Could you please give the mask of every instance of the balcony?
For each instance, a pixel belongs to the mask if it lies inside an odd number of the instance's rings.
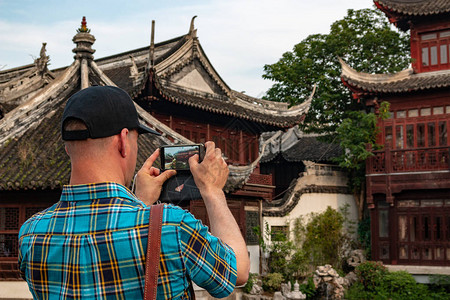
[[[367,201],[369,208],[373,208],[373,195],[378,194],[385,194],[387,202],[393,204],[395,194],[408,190],[450,189],[450,147],[441,147],[406,149],[392,149],[388,147],[380,151],[373,151],[374,156],[366,160],[366,171]]]
[[[381,151],[373,151],[374,156],[369,158],[367,161],[366,170],[366,174],[388,174],[404,172],[438,171],[439,170],[450,170],[449,156],[450,150],[449,146],[439,147],[421,149],[407,149],[393,150],[388,147]]]

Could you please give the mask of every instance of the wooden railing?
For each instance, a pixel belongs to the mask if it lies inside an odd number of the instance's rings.
[[[439,147],[416,149],[400,149],[393,150],[389,147],[387,147],[383,150],[379,151],[373,151],[374,156],[370,157],[366,162],[366,174],[373,174],[394,173],[403,172],[429,171],[442,170],[450,170],[450,165],[449,160],[450,148],[446,146],[444,147]]]

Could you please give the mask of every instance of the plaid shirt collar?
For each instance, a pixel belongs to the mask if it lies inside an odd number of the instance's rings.
[[[102,198],[124,198],[141,204],[146,206],[143,202],[136,197],[129,189],[122,185],[117,183],[111,182],[105,182],[101,183],[96,183],[76,185],[64,185],[60,200],[63,201],[89,201]]]

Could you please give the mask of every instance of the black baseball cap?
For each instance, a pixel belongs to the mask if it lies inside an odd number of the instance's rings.
[[[157,135],[162,135],[144,125],[140,124],[137,112],[133,102],[128,93],[118,87],[110,86],[91,86],[80,91],[71,96],[68,101],[64,110],[61,126],[62,134],[62,139],[66,141],[75,140],[84,140],[90,138],[94,139],[112,136],[120,133],[123,128],[131,129],[136,129],[140,134],[147,133],[151,133]],[[85,123],[87,130],[80,130],[68,131],[64,130],[65,122],[71,119],[78,119]]]

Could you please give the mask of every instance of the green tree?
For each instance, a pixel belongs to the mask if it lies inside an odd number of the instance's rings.
[[[376,9],[367,9],[355,10],[349,9],[346,17],[333,23],[329,34],[315,34],[309,36],[294,47],[292,51],[284,53],[279,61],[270,65],[265,65],[263,78],[271,80],[275,83],[267,92],[265,99],[280,102],[286,102],[292,105],[304,102],[309,96],[314,85],[317,84],[317,90],[312,103],[311,108],[301,128],[307,132],[326,133],[334,133],[343,120],[350,117],[350,111],[361,110],[361,105],[352,99],[350,90],[345,87],[340,78],[341,68],[338,57],[340,57],[358,71],[372,73],[392,73],[407,68],[410,62],[409,55],[409,40],[408,35],[393,30],[384,14]]]
[[[374,154],[369,149],[377,149],[381,147],[375,143],[380,130],[377,125],[378,120],[386,120],[389,116],[389,108],[390,106],[388,102],[382,102],[377,113],[360,111],[352,111],[348,112],[348,118],[345,118],[336,130],[337,134],[336,139],[344,151],[340,156],[335,159],[339,166],[345,169],[348,175],[348,184],[353,193],[358,209],[359,221],[362,217],[364,204],[365,184],[365,160]]]
[[[303,246],[306,252],[310,255],[311,263],[314,266],[329,264],[338,269],[342,269],[342,258],[340,255],[343,249],[345,242],[344,224],[345,218],[341,213],[328,206],[324,212],[320,213],[312,213],[309,221],[306,226],[306,234]]]

